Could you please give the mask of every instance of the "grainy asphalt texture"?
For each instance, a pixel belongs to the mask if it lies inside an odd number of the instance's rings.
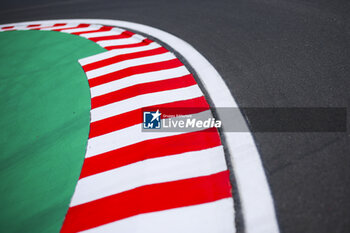
[[[0,13],[0,23],[9,23],[30,20],[76,18],[96,18],[125,20],[144,24],[159,28],[176,35],[191,44],[209,60],[223,77],[237,101],[241,107],[349,107],[350,97],[350,2],[345,0],[218,0],[187,0],[173,1],[151,0],[126,1],[90,0],[56,1],[38,0],[15,0],[1,2]],[[282,232],[289,233],[293,232],[314,233],[349,232],[350,226],[350,156],[349,131],[345,133],[255,133],[254,136],[260,152],[275,202],[279,224]]]

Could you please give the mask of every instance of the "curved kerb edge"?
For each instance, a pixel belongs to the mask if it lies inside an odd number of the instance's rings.
[[[273,201],[265,174],[260,157],[252,136],[250,132],[223,132],[228,150],[230,154],[235,178],[239,193],[244,221],[245,232],[250,233],[258,233],[262,232],[277,233],[279,232]],[[63,19],[61,20],[52,20],[25,22],[15,23],[18,24],[57,23],[83,23],[107,25],[126,28],[150,35],[155,38],[164,42],[184,57],[197,74],[206,91],[209,95],[214,107],[229,107],[234,108],[238,107],[236,102],[222,78],[212,65],[195,49],[185,41],[173,35],[161,30],[141,24],[117,20],[91,19],[80,19],[68,20]],[[243,115],[240,115],[240,121],[244,121]],[[217,117],[221,118],[219,112]]]

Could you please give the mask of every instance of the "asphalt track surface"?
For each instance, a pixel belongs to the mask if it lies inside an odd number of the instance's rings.
[[[152,26],[169,32],[187,41],[209,60],[225,80],[239,105],[245,107],[349,107],[350,97],[350,2],[338,0],[288,0],[196,1],[141,1],[88,1],[81,0],[73,1],[15,0],[1,3],[0,14],[0,23],[11,23],[31,20],[89,18],[114,19],[130,21]],[[347,232],[350,227],[350,166],[349,130],[345,133],[254,133],[255,140],[262,158],[274,200],[281,232]]]

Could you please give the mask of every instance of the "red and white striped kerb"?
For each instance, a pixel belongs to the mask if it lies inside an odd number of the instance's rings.
[[[91,94],[91,118],[89,138],[83,168],[60,233],[85,232],[115,232],[190,233],[199,233],[234,232],[234,212],[230,181],[222,144],[217,130],[213,128],[188,132],[142,132],[142,109],[146,107],[184,109],[184,114],[200,114],[210,111],[209,105],[191,73],[175,55],[158,43],[138,34],[119,28],[100,25],[71,23],[48,24],[20,25],[2,27],[0,31],[28,30],[55,31],[83,37],[96,43],[109,51],[79,60],[89,82]]]

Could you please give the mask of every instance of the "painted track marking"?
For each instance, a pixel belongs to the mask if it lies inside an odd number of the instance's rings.
[[[192,217],[198,225],[183,219],[179,224],[186,230],[182,232],[193,232],[193,228],[200,229],[205,222],[197,221],[204,218],[216,219],[206,231],[215,232],[234,232],[234,208],[228,172],[219,136],[217,130],[196,130],[199,132],[141,133],[141,122],[121,116],[141,113],[141,108],[152,106],[168,106],[187,107],[186,114],[211,115],[208,105],[194,79],[182,63],[170,52],[156,43],[140,35],[106,26],[83,23],[69,22],[64,24],[48,23],[42,25],[20,26],[3,30],[51,30],[81,36],[90,39],[111,51],[87,58],[80,61],[86,73],[93,94],[97,92],[93,89],[99,90],[99,95],[93,95],[91,115],[91,132],[100,122],[104,122],[98,135],[90,133],[84,166],[61,232],[95,231],[102,232],[113,230],[123,222],[128,222],[130,218],[137,215],[156,216],[168,215],[174,208],[185,214],[189,209],[200,214]],[[217,220],[214,212],[201,213],[197,211],[208,205],[217,210],[222,203],[226,203],[226,208],[220,215],[225,217],[225,221]],[[133,158],[127,157],[128,162],[123,164],[118,157],[128,151],[132,150]],[[109,123],[114,119],[124,119],[127,123],[118,124],[117,128]],[[119,165],[109,166],[111,159]],[[148,150],[150,154],[143,154],[143,150]],[[197,112],[196,108],[202,108],[201,112]],[[160,227],[155,227],[148,232],[151,232]],[[154,152],[145,148],[154,148]],[[90,169],[98,165],[98,169]],[[131,228],[126,223],[125,228]]]

